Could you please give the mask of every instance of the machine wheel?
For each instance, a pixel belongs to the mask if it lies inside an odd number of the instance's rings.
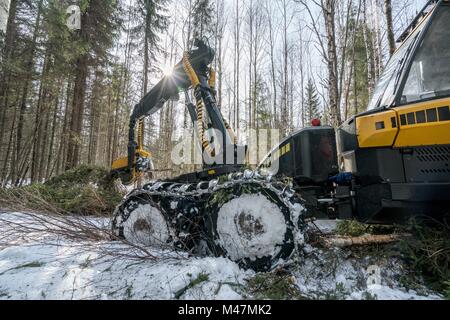
[[[277,194],[271,190],[265,188],[258,184],[249,183],[247,184],[236,184],[231,187],[217,191],[211,197],[207,204],[205,216],[205,221],[208,243],[211,251],[218,256],[225,256],[236,262],[243,268],[251,268],[257,271],[268,271],[278,260],[288,258],[294,250],[293,224],[290,218],[289,210]]]
[[[167,214],[147,194],[138,194],[127,198],[116,210],[112,223],[112,230],[115,235],[132,243],[148,246],[165,246],[170,245],[173,241],[173,234],[171,227],[167,224],[168,219]]]

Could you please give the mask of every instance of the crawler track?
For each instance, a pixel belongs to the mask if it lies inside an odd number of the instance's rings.
[[[145,245],[159,245],[165,247],[169,246],[193,253],[227,257],[244,267],[259,270],[269,270],[280,261],[287,260],[294,252],[298,244],[302,242],[304,225],[302,201],[287,183],[263,177],[248,170],[244,173],[236,173],[218,180],[206,181],[195,184],[185,184],[170,182],[157,182],[145,185],[142,189],[132,191],[116,209],[112,223],[113,232],[118,236]]]

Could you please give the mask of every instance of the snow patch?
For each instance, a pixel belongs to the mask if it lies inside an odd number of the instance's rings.
[[[280,252],[287,228],[283,213],[277,205],[268,200],[265,196],[253,194],[251,195],[243,195],[226,203],[222,207],[218,213],[217,226],[217,231],[220,238],[218,242],[227,252],[230,258],[236,261],[245,258],[249,258],[254,259],[269,256],[275,256]]]
[[[25,240],[21,237],[6,239],[2,238],[0,245],[0,299],[149,299],[153,300],[166,299],[174,299],[176,294],[181,291],[180,299],[208,299],[233,300],[253,297],[246,291],[247,280],[255,275],[254,271],[240,269],[238,265],[228,259],[208,257],[204,258],[190,257],[185,253],[148,247],[149,254],[159,259],[153,261],[106,255],[104,253],[115,249],[130,250],[130,248],[119,242],[106,241],[90,242],[74,242],[62,239],[55,235],[45,233],[39,236],[29,235]],[[425,288],[408,290],[401,285],[399,280],[404,271],[401,263],[395,259],[370,256],[356,256],[343,249],[323,250],[305,244],[299,256],[292,260],[289,269],[302,296],[312,299],[393,299],[397,300],[420,299],[442,299],[443,297]],[[29,215],[18,213],[0,213],[0,218],[36,226]],[[380,268],[381,282],[375,285],[368,283],[368,268],[375,265]],[[11,225],[0,224],[0,234],[15,235]],[[109,219],[89,218],[98,226],[108,226]],[[207,275],[207,281],[188,286],[201,275]]]
[[[146,205],[139,204],[137,208],[133,210],[127,220],[123,224],[124,238],[133,243],[142,244],[147,246],[158,245],[166,245],[170,238],[171,234],[164,217],[160,210],[149,204],[144,204]]]
[[[296,267],[293,272],[298,287],[303,296],[312,299],[352,299],[405,300],[442,299],[442,297],[428,290],[424,287],[421,293],[412,290],[408,290],[401,285],[398,280],[404,271],[400,262],[393,258],[387,259],[368,256],[356,258],[351,255],[350,251],[342,249],[323,250],[306,245]],[[378,272],[375,285],[370,282],[371,275],[368,271],[375,268]]]
[[[0,252],[0,299],[136,299],[173,299],[176,292],[188,286],[190,282],[201,274],[208,274],[208,281],[188,290],[179,298],[184,299],[242,299],[241,295],[233,290],[229,285],[222,283],[244,283],[245,274],[237,265],[226,259],[216,259],[212,258],[162,261],[158,262],[139,262],[123,259],[119,261],[113,262],[108,259],[99,258],[98,254],[91,252],[82,252],[77,249],[72,249],[66,244],[60,247],[50,246],[35,246],[11,247]]]
[[[58,300],[83,299],[149,299],[153,300],[166,299],[174,299],[176,293],[184,288],[189,287],[179,298],[184,299],[243,299],[239,289],[245,286],[245,279],[252,276],[254,272],[241,270],[237,264],[225,258],[198,258],[170,250],[163,250],[156,247],[147,247],[148,253],[157,258],[156,260],[141,260],[131,257],[105,255],[105,252],[113,252],[118,249],[127,252],[132,249],[119,242],[110,241],[90,242],[74,242],[62,239],[54,235],[45,234],[40,238],[33,237],[27,241],[9,241],[4,247],[0,247],[0,299],[54,299]],[[28,215],[17,213],[12,214],[0,213],[2,219],[12,219],[29,224],[33,223]],[[188,285],[201,274],[208,275],[208,280],[190,288]],[[107,226],[110,219],[90,218],[97,224]],[[11,233],[11,226],[0,225],[0,233]]]
[[[337,226],[338,220],[332,220],[322,219],[320,220],[316,220],[313,222],[311,224],[319,229],[322,233],[326,234],[330,234],[334,232],[337,228]]]

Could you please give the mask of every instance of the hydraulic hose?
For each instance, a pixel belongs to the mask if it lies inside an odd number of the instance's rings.
[[[144,141],[143,142],[144,130],[144,120],[142,119],[140,119],[138,123],[138,135],[137,139],[138,149],[143,149]]]
[[[205,132],[204,115],[205,109],[200,86],[200,82],[197,75],[190,62],[189,55],[186,51],[183,56],[183,67],[191,82],[194,88],[194,95],[196,100],[197,116],[197,125],[198,135],[203,149],[207,152],[209,156],[214,157],[215,155],[214,149],[212,148],[210,143],[206,137]]]

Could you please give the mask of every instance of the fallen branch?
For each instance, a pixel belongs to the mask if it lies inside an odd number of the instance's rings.
[[[329,237],[322,237],[323,244],[327,247],[344,247],[365,245],[378,244],[385,244],[395,242],[401,240],[402,238],[409,237],[411,234],[392,234],[390,235],[367,235],[356,237],[335,236]]]
[[[2,211],[18,213],[0,213],[0,248],[21,243],[30,243],[46,245],[59,245],[59,240],[64,239],[71,242],[71,246],[81,248],[82,251],[96,251],[101,258],[108,258],[112,260],[122,258],[139,261],[160,261],[166,259],[187,258],[182,254],[176,251],[171,247],[162,245],[156,256],[149,248],[116,236],[111,230],[106,218],[75,216],[64,210],[55,206],[34,194],[24,190],[0,190],[0,207],[7,209]]]
[[[200,273],[197,278],[193,280],[186,286],[179,290],[174,294],[174,298],[178,300],[180,299],[182,295],[190,289],[200,284],[209,280],[209,274]]]

